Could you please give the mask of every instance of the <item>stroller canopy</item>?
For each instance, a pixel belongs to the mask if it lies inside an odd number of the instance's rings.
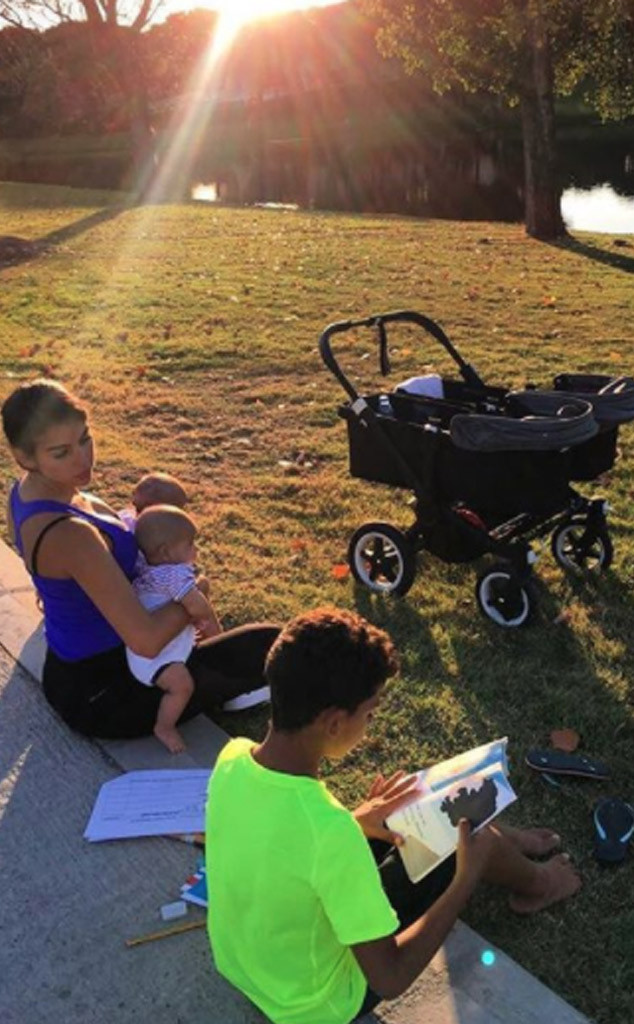
[[[574,392],[574,396],[590,403],[595,417],[601,426],[614,426],[634,420],[634,379],[626,376],[611,378],[600,375],[572,374],[562,374],[555,378],[555,388],[559,391]]]
[[[599,429],[590,402],[559,392],[526,391],[510,393],[508,404],[509,416],[496,416],[473,414],[457,414],[451,419],[450,430],[451,441],[462,450],[482,452],[517,451],[556,451],[579,445],[595,436]]]

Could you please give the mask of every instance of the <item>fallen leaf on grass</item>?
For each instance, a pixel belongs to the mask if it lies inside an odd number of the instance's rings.
[[[20,358],[29,358],[34,356],[41,348],[40,344],[37,343],[22,349],[19,353]]]
[[[331,574],[334,579],[342,580],[348,577],[350,573],[350,567],[346,564],[337,564],[332,566],[331,570]]]
[[[562,624],[566,624],[572,620],[573,614],[571,609],[564,609],[554,618],[553,622],[555,625]]]
[[[299,538],[296,538],[291,541],[291,549],[296,552],[304,552],[307,548],[307,542]]]
[[[551,744],[554,748],[562,750],[570,753],[576,750],[580,742],[580,736],[574,729],[568,728],[553,730],[550,735]]]

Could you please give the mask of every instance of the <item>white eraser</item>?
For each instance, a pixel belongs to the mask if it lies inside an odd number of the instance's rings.
[[[187,913],[187,907],[186,902],[182,900],[179,900],[174,902],[161,906],[160,913],[162,920],[167,921],[173,920],[185,916]]]

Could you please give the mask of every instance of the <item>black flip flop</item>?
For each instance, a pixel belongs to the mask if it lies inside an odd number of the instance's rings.
[[[620,798],[603,798],[596,803],[593,812],[593,823],[595,831],[595,858],[601,862],[612,864],[622,862],[625,857],[628,843],[634,834],[634,808]]]
[[[525,759],[528,766],[537,771],[555,775],[559,774],[604,779],[609,778],[609,769],[606,764],[584,754],[570,753],[553,749],[540,749],[534,748],[528,751]]]

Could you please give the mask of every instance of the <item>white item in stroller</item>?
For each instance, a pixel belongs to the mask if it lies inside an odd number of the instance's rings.
[[[421,376],[415,376],[409,378],[397,385],[396,391],[403,391],[409,394],[439,399],[444,399],[444,387],[442,377],[437,374],[428,374]]]

